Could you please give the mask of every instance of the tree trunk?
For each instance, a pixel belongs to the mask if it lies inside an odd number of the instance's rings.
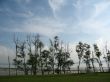
[[[79,70],[81,59],[79,59],[78,71],[78,75],[80,72],[80,70]]]
[[[88,72],[88,68],[87,61],[86,62],[86,74]]]
[[[99,56],[99,62],[100,60],[99,64],[100,62],[101,72],[104,72],[104,70],[102,66],[102,63]]]
[[[52,52],[53,58],[53,62],[51,63],[53,63],[52,67],[53,71],[53,74],[55,74],[55,71],[54,60],[55,62],[54,58],[55,54],[54,56],[55,52],[56,51]]]
[[[16,43],[16,62],[17,60],[17,48],[18,48]],[[16,72],[16,77],[17,75],[17,61],[15,66]]]
[[[101,70],[100,61],[98,62],[99,64],[99,69],[101,73],[102,71]]]
[[[110,72],[110,67],[109,63],[110,63],[108,59],[108,72]]]
[[[33,75],[36,75],[36,63],[33,67]]]
[[[93,71],[95,72],[94,60],[93,50],[92,53],[92,58],[91,62],[92,62]]]
[[[95,72],[95,68],[94,63],[93,61],[95,60],[92,60],[93,71]]]

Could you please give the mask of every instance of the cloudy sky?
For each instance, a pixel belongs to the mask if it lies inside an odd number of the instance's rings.
[[[43,36],[47,38],[51,38],[57,35],[63,40],[70,43],[71,45],[79,41],[81,41],[91,43],[98,43],[100,47],[101,47],[107,40],[109,44],[110,39],[109,34],[110,36],[110,0],[0,0],[0,63],[7,59],[7,55],[12,54],[14,54],[13,49],[13,34],[16,33],[20,33],[20,37],[24,38],[23,37],[24,34],[33,33],[38,33]]]

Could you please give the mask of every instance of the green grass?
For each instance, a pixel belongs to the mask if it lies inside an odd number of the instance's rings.
[[[65,75],[53,75],[39,76],[9,76],[11,77],[7,76],[0,76],[0,82],[110,82],[110,73],[98,73],[94,74],[79,74]]]

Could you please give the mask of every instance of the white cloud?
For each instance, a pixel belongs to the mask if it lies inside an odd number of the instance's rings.
[[[2,8],[1,6],[0,11],[0,13],[4,13],[2,14],[10,16],[22,17],[25,18],[23,17],[28,18],[34,16],[34,14],[31,10],[27,9],[26,8],[26,7],[21,7],[22,9],[21,10],[21,11],[17,12],[11,8],[7,6],[8,7],[4,7]],[[23,8],[24,10],[22,12],[22,10]]]
[[[48,0],[49,5],[51,8],[55,17],[56,17],[56,16],[57,10],[58,12],[61,8],[61,7],[65,5],[65,0]]]
[[[38,33],[49,37],[50,36],[54,36],[62,32],[62,28],[61,30],[59,26],[59,28],[56,28],[50,25],[43,25],[45,26],[39,25],[28,25],[27,27],[20,29],[18,29],[19,31],[24,32],[29,32],[36,33],[37,32]]]
[[[43,18],[35,17],[33,18],[32,18],[28,20],[27,19],[24,23],[23,21],[23,24],[20,25],[20,28],[16,27],[18,28],[7,29],[3,29],[6,31],[17,32],[21,32],[34,33],[38,33],[45,36],[52,37],[59,34],[64,32],[65,24],[63,24],[58,21],[51,18]]]
[[[29,10],[25,12],[13,13],[13,14],[17,16],[24,17],[28,18],[34,16],[34,13],[33,13]]]
[[[78,57],[76,50],[76,47],[77,43],[69,43],[69,49],[71,53],[71,57],[76,64],[79,60]]]
[[[19,3],[24,3],[22,2],[29,3],[33,0],[15,0]]]
[[[63,7],[64,3],[65,5],[64,0],[48,0],[49,2],[49,4],[53,11],[56,11],[60,9],[62,5]]]
[[[108,2],[101,2],[94,4],[91,5],[95,5],[94,6],[94,10],[91,10],[94,12],[92,12],[90,17],[88,19],[84,19],[79,21],[79,22],[74,24],[73,26],[71,25],[69,29],[67,27],[68,31],[66,29],[65,31],[66,24],[64,24],[58,21],[58,19],[56,20],[46,17],[48,18],[41,18],[37,17],[31,18],[33,15],[34,14],[30,11],[25,12],[27,13],[18,13],[18,15],[20,15],[24,17],[30,17],[30,19],[25,21],[20,27],[22,27],[22,29],[20,28],[8,29],[7,29],[8,31],[25,32],[36,32],[50,37],[51,36],[58,35],[56,34],[63,33],[68,33],[66,34],[70,33],[73,34],[71,33],[77,34],[81,32],[84,33],[94,35],[95,33],[97,37],[97,35],[99,36],[103,36],[101,35],[105,36],[107,35],[108,37],[108,33],[110,30],[108,27],[108,26],[105,21],[97,19],[96,17],[98,16],[109,7],[110,3]],[[48,0],[49,4],[53,11],[55,13],[61,9],[65,4],[65,1],[67,0]],[[77,0],[77,3],[76,4],[72,4],[80,11],[81,11],[80,8],[84,8],[91,4],[87,2],[86,1],[86,0],[82,3],[81,4],[81,0]],[[82,19],[81,18],[80,14],[77,14],[77,17],[79,17],[79,19]],[[83,12],[78,12],[81,13]],[[87,12],[86,14],[88,14]]]
[[[8,55],[10,58],[11,64],[15,56],[14,55],[14,50],[12,50],[12,49],[7,47],[3,45],[0,45],[0,64],[7,64],[8,62]]]
[[[75,24],[72,26],[71,25],[69,26],[70,28],[67,27],[68,30],[65,30],[66,24],[64,24],[60,22],[59,21],[52,18],[40,17],[34,16],[34,18],[31,17],[36,14],[30,11],[26,11],[23,13],[17,13],[13,11],[9,8],[6,9],[5,12],[8,13],[12,14],[12,13],[17,15],[15,16],[29,17],[30,17],[30,18],[24,21],[19,27],[17,25],[17,28],[4,29],[5,31],[18,32],[27,32],[38,33],[45,36],[52,37],[61,33],[73,33],[80,34],[80,32],[83,33],[90,34],[92,36],[98,36],[99,39],[96,40],[96,42],[102,51],[105,46],[106,39],[109,38],[109,34],[110,30],[109,26],[101,16],[100,19],[102,20],[100,20],[96,18],[105,12],[109,12],[107,11],[110,5],[110,2],[102,2],[104,1],[97,3],[92,7],[94,7],[91,13],[91,14],[88,12],[84,14],[88,14],[89,13],[90,15],[91,16],[86,19],[81,20],[77,23],[73,23]],[[54,16],[56,16],[56,13],[61,10],[64,5],[66,4],[65,1],[67,0],[48,0],[50,6],[53,12]],[[12,49],[6,47],[1,45],[0,48],[0,62],[8,62],[7,60],[9,54],[12,58],[14,55],[14,53]],[[82,15],[83,16],[82,12],[86,12],[84,11],[81,12],[81,9],[83,9],[87,8],[88,11],[89,9],[88,5],[94,5],[92,4],[88,4],[86,1],[88,0],[84,0],[84,1],[82,4],[81,1],[83,0],[77,0],[77,3],[72,5],[77,9],[77,18],[81,19]],[[77,54],[75,50],[76,44],[77,43],[70,43],[70,48],[72,51],[71,56],[74,61],[77,62],[78,60]],[[20,2],[25,1],[27,3],[28,3],[32,0],[16,0]],[[110,42],[108,42],[108,50],[110,47]],[[4,11],[4,10],[5,9],[0,9],[0,12]],[[110,41],[110,39],[106,40],[109,41]],[[15,26],[16,28],[16,25],[12,25]],[[86,2],[86,6],[85,5]],[[70,37],[72,37],[71,35]],[[81,38],[83,38],[82,36]]]
[[[100,49],[100,50],[104,50],[105,49],[106,41],[105,42],[104,38],[100,38],[95,41],[98,46]]]
[[[95,11],[93,16],[95,17],[99,15],[105,11],[110,5],[110,2],[109,2],[105,1],[107,2],[102,2],[94,5],[95,7]]]
[[[93,10],[90,10],[93,12],[89,13],[89,12],[84,14],[86,14],[86,15],[90,14],[90,16],[86,19],[82,19],[80,18],[84,15],[77,14],[77,17],[80,17],[78,18],[82,20],[79,20],[76,24],[72,26],[73,30],[76,26],[78,28],[74,31],[79,30],[81,31],[79,31],[74,33],[79,34],[81,33],[79,32],[86,34],[88,34],[94,37],[101,38],[99,37],[104,37],[109,38],[109,34],[110,28],[109,29],[110,23],[109,25],[109,20],[104,19],[106,16],[106,18],[108,17],[109,19],[109,14],[108,16],[103,14],[106,13],[104,12],[109,13],[110,2],[106,1],[101,1],[94,4],[91,4],[87,2],[82,2],[85,3],[86,3],[87,6],[84,6],[86,5],[80,3],[81,0],[78,0],[77,3],[78,4],[73,4],[78,10],[81,6],[85,11],[85,7],[88,8],[87,10],[89,9],[88,5],[92,5],[89,7],[93,7]],[[84,13],[82,12],[84,11],[80,12],[80,13]]]
[[[101,51],[105,51],[106,49],[106,45],[107,47],[107,49],[110,50],[110,39],[107,39],[103,37],[101,37],[95,41],[98,46],[99,47]]]
[[[73,3],[73,6],[77,9],[79,10],[80,9],[82,5],[81,4],[81,0],[77,0],[76,3]]]
[[[104,36],[107,38],[109,35],[110,27],[109,29],[109,24],[105,24],[107,23],[100,20],[94,19],[90,20],[92,19],[88,20],[86,20],[81,22],[79,25],[80,28],[81,26],[83,33],[85,33],[90,34],[94,36],[95,33],[97,37],[98,36],[101,37]]]

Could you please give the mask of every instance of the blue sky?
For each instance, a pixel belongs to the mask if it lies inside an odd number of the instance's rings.
[[[0,46],[1,52],[0,50],[0,55],[4,55],[3,54],[7,48],[10,53],[14,53],[12,52],[10,47],[14,47],[12,46],[13,42],[13,34],[15,33],[19,33],[20,38],[23,38],[22,34],[23,35],[30,33],[38,33],[43,36],[47,38],[51,38],[57,35],[63,40],[68,43],[68,41],[71,45],[71,47],[73,43],[73,46],[75,42],[81,41],[91,43],[98,43],[100,47],[101,47],[107,40],[109,44],[110,39],[109,34],[110,36],[110,0],[0,0]]]

